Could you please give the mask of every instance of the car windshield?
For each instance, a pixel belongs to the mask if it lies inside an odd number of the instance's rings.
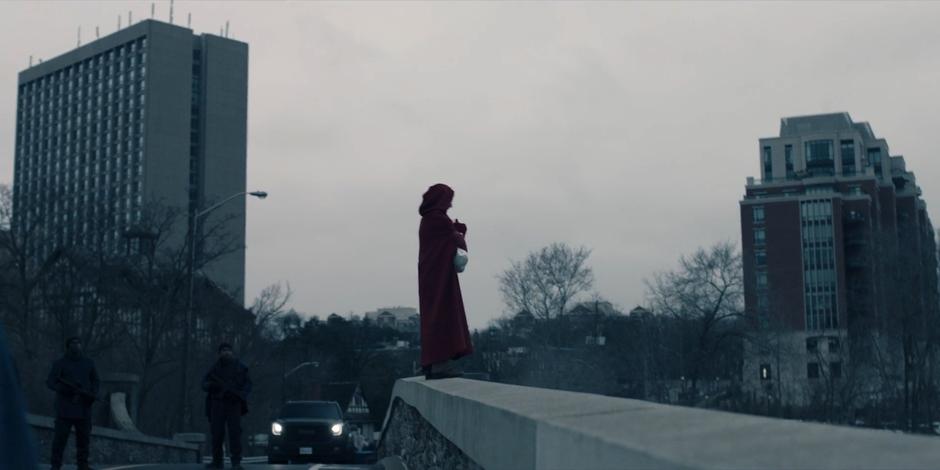
[[[279,415],[282,418],[302,418],[325,419],[343,419],[339,407],[334,403],[328,401],[323,403],[289,403],[283,406]]]

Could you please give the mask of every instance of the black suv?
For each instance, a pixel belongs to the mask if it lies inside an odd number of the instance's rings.
[[[351,460],[352,448],[340,406],[334,401],[289,401],[283,406],[278,415],[271,424],[267,453],[269,463],[310,462],[320,462],[341,463]]]

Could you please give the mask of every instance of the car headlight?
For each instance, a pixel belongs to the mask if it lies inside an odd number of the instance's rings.
[[[283,426],[279,423],[277,422],[273,422],[271,426],[271,431],[272,435],[277,436],[283,435],[282,434],[283,430]]]
[[[339,424],[335,424],[331,427],[331,431],[333,435],[334,436],[339,436],[343,434],[343,427],[344,427],[342,423],[337,423]]]

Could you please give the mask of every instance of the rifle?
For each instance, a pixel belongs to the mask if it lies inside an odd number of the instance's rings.
[[[89,400],[93,403],[98,402],[104,403],[104,400],[100,398],[95,394],[91,392],[84,389],[77,384],[66,379],[60,376],[61,377],[57,377],[57,381],[63,384],[72,389],[76,396],[76,397],[82,397]]]
[[[215,382],[222,387],[222,395],[228,393],[234,396],[239,400],[241,407],[241,414],[243,415],[247,414],[247,399],[240,392],[236,390],[226,381],[213,372],[209,372],[208,377],[211,381]]]

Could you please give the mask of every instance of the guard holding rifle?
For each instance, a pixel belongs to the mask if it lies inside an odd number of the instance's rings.
[[[71,336],[66,342],[66,355],[54,362],[47,380],[47,386],[56,392],[55,408],[56,414],[54,437],[52,445],[51,468],[57,470],[61,468],[64,450],[72,427],[74,426],[76,437],[76,462],[79,470],[89,470],[89,452],[91,428],[91,406],[96,401],[99,388],[99,378],[93,361],[83,355],[81,338]]]
[[[247,413],[247,399],[252,387],[247,366],[235,358],[230,344],[223,343],[218,348],[219,358],[202,380],[202,389],[207,392],[206,401],[206,413],[210,422],[212,449],[212,463],[207,464],[206,468],[219,469],[223,468],[223,451],[222,447],[227,429],[229,444],[229,449],[233,469],[243,469],[240,463],[242,454],[240,417]]]

